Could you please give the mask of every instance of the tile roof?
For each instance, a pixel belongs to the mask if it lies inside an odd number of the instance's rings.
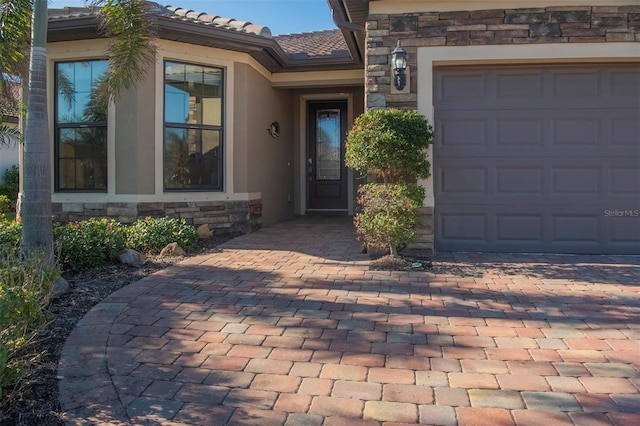
[[[336,57],[349,56],[348,47],[340,30],[336,29],[330,30],[294,34],[278,35],[273,37],[276,41],[290,57],[294,58],[315,57]]]
[[[17,84],[13,84],[9,83],[7,87],[9,91],[9,97],[5,97],[3,93],[0,92],[0,112],[3,116],[3,121],[13,122],[12,118],[17,119],[20,113],[18,103],[20,99],[20,86]]]
[[[227,30],[252,34],[267,38],[271,38],[271,32],[269,28],[265,26],[254,25],[250,22],[237,20],[232,18],[227,18],[216,15],[211,15],[206,13],[169,5],[163,6],[154,2],[146,2],[149,6],[150,11],[158,16],[210,26]],[[49,18],[54,20],[95,16],[99,15],[99,8],[95,7],[65,7],[61,9],[49,9]]]

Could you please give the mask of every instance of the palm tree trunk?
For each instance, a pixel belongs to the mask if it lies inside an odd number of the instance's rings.
[[[25,127],[23,167],[23,190],[24,196],[22,202],[22,245],[23,255],[28,256],[37,251],[42,251],[47,261],[53,261],[52,205],[51,200],[51,156],[49,126],[47,107],[46,45],[47,29],[47,0],[34,0],[32,27],[32,46],[30,55],[29,78],[29,89]]]

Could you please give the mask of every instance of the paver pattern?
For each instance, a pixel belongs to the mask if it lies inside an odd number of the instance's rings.
[[[547,425],[640,425],[640,256],[563,256],[468,254],[459,253],[438,255],[430,272],[371,272],[347,218],[288,221],[230,241],[217,252],[190,258],[118,291],[97,306],[78,324],[63,350],[59,368],[61,405],[69,422],[77,424],[328,425],[428,424]]]

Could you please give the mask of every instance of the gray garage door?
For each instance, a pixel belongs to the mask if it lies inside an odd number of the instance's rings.
[[[471,251],[628,254],[640,254],[640,64],[609,65],[456,67],[436,69],[434,84],[435,130],[434,156],[435,228],[435,248],[442,251]]]

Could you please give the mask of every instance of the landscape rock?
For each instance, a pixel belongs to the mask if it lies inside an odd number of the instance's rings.
[[[54,299],[58,298],[70,292],[71,290],[69,283],[63,278],[60,276],[55,279],[51,297]]]
[[[171,257],[186,256],[186,252],[176,243],[175,242],[169,244],[163,248],[160,254],[160,258]]]
[[[200,239],[205,239],[209,238],[213,236],[213,231],[210,230],[208,224],[201,224],[197,229],[197,234]]]
[[[136,267],[142,267],[146,261],[146,260],[142,254],[132,249],[123,249],[118,255],[118,259],[120,263]]]

